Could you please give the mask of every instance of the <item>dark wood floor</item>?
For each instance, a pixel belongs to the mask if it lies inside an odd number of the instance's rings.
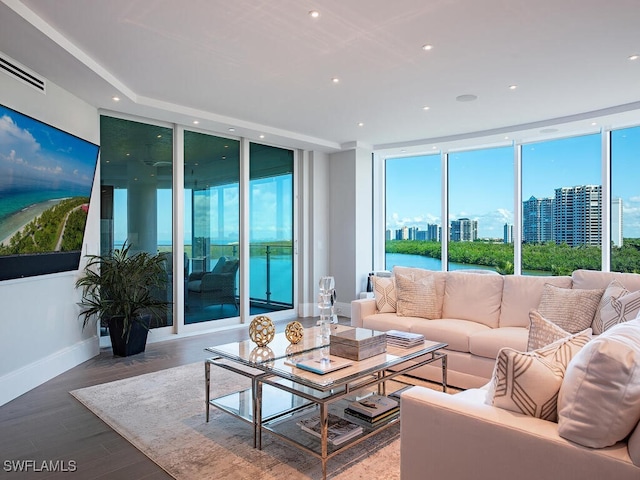
[[[145,353],[125,358],[114,358],[110,349],[105,349],[96,357],[66,372],[10,402],[0,408],[0,477],[27,479],[73,478],[78,480],[93,479],[139,479],[152,480],[172,478],[70,395],[68,391],[204,360],[207,356],[204,347],[246,339],[248,335],[248,326],[240,328],[157,343],[148,344]],[[59,465],[69,470],[76,464],[76,472],[51,473],[43,471],[42,462],[62,461]],[[11,462],[18,460],[33,460],[39,472],[30,466],[29,471],[11,472]],[[306,326],[315,324],[315,318],[299,319]],[[284,323],[277,326],[277,332],[284,329]]]

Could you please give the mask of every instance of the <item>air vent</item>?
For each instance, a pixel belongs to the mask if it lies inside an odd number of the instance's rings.
[[[42,93],[46,93],[46,80],[1,52],[0,53],[0,71],[28,85]]]

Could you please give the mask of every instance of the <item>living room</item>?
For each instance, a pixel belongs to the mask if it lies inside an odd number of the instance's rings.
[[[7,75],[0,75],[0,104],[101,146],[101,116],[163,126],[174,133],[193,131],[236,140],[244,150],[242,170],[248,168],[250,144],[266,144],[293,152],[296,203],[293,211],[296,263],[289,272],[293,293],[290,307],[273,313],[276,321],[316,315],[317,279],[329,273],[335,277],[341,316],[350,317],[351,302],[364,292],[369,271],[385,270],[384,160],[421,155],[437,150],[439,154],[496,145],[509,145],[589,134],[605,136],[608,131],[640,125],[638,89],[639,61],[628,59],[639,52],[635,2],[623,1],[611,8],[601,8],[596,1],[558,7],[553,1],[534,7],[493,2],[489,5],[438,6],[408,1],[405,13],[380,5],[371,13],[369,2],[345,6],[285,5],[269,8],[242,2],[229,11],[215,6],[198,20],[160,9],[129,10],[126,3],[92,11],[82,4],[7,0],[0,4],[0,52],[47,81],[45,95]],[[0,404],[4,404],[97,355],[109,343],[96,332],[82,328],[78,318],[79,293],[74,286],[78,271],[2,281],[0,296],[4,311],[0,337],[4,355],[0,371]],[[193,23],[206,38],[207,18],[221,28],[225,22],[242,22],[242,15],[250,15],[251,27],[274,22],[260,31],[263,39],[278,34],[271,44],[272,68],[264,49],[254,54],[263,60],[241,73],[234,71],[234,55],[241,57],[260,44],[255,38],[236,51],[234,44],[199,43],[169,26]],[[248,260],[241,268],[238,308],[223,322],[187,323],[185,288],[173,288],[175,310],[171,325],[151,333],[151,342],[211,333],[217,329],[246,328],[253,314]],[[171,70],[173,86],[192,97],[171,97],[155,92],[140,65],[152,56],[154,39],[174,46],[163,51],[155,68]],[[212,81],[223,74],[191,70],[188,76],[177,72],[183,67],[166,68],[172,56],[188,59],[204,57],[210,63],[225,60],[230,68],[225,84]],[[177,194],[172,209],[175,276],[184,270],[184,200]],[[82,254],[98,253],[101,243],[101,211],[90,207]],[[243,79],[270,87],[267,96],[248,88],[233,99],[228,86]],[[154,34],[122,46],[107,31],[127,24],[131,35]],[[248,192],[238,219],[242,232],[240,249],[249,245]],[[288,51],[296,35],[316,48],[308,59]],[[508,35],[521,39],[489,62],[489,46],[510,43]],[[184,187],[183,170],[176,154],[174,188],[179,193]],[[398,35],[412,14],[430,27],[420,29],[416,20],[405,38]],[[440,62],[447,41],[459,46],[448,54],[448,63],[429,68],[429,62]],[[91,206],[101,205],[99,167],[91,197]],[[108,38],[110,54],[96,51],[103,38]],[[485,49],[474,51],[474,38],[486,38]],[[206,77],[204,90],[191,88],[197,77]],[[286,101],[275,93],[275,87],[290,91]],[[129,64],[110,63],[110,55],[125,58]],[[470,32],[468,38],[454,40],[459,29]],[[376,93],[367,89],[367,77],[375,81]],[[450,28],[457,21],[468,23],[468,29]],[[112,19],[111,24],[97,22],[101,14]],[[406,90],[410,98],[401,101],[399,90]],[[288,56],[298,60],[282,68]],[[130,46],[142,41],[139,52]],[[320,17],[308,15],[317,7]],[[304,95],[317,94],[313,102]],[[349,55],[340,61],[339,51]]]

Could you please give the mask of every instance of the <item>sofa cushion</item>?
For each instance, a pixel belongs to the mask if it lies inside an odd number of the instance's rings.
[[[640,466],[640,422],[635,428],[628,440],[628,452],[631,459],[634,465]]]
[[[389,312],[387,313],[378,313],[364,317],[362,320],[362,327],[365,328],[374,330],[385,331],[395,329],[410,332],[413,324],[419,322],[425,323],[425,320],[417,317],[399,317],[395,312]]]
[[[442,318],[442,308],[445,291],[446,280],[449,272],[435,271],[418,268],[410,267],[394,266],[393,270],[393,274],[396,275],[400,274],[408,276],[414,280],[426,277],[430,277],[433,278],[435,284],[436,300],[436,313],[435,318]]]
[[[377,312],[384,313],[396,312],[397,306],[397,299],[395,283],[395,279],[392,277],[387,277],[373,276],[373,287],[376,303]]]
[[[537,309],[542,316],[553,322],[561,328],[571,333],[576,333],[590,327],[604,291],[603,289],[574,289],[560,288],[550,284],[545,284],[542,293],[540,303]]]
[[[487,392],[486,402],[491,405],[508,410],[551,421],[557,421],[557,399],[567,366],[572,358],[591,339],[591,328],[583,332],[564,338],[542,348],[529,352],[522,352],[509,348],[501,349],[496,360],[495,368],[490,386]]]
[[[469,341],[471,336],[479,332],[488,330],[489,327],[476,322],[466,320],[454,319],[438,319],[428,321],[414,322],[411,327],[411,332],[420,333],[424,335],[427,340],[448,343],[448,350],[453,350],[461,352],[469,352]]]
[[[545,346],[570,335],[570,333],[561,328],[554,323],[547,320],[536,310],[531,310],[530,315],[530,322],[527,346],[526,350],[531,351]]]
[[[469,339],[469,351],[473,354],[482,357],[496,359],[501,348],[506,347],[510,347],[519,351],[524,351],[527,345],[528,329],[521,327],[503,327],[495,329],[488,329],[472,334]]]
[[[613,280],[607,287],[602,297],[597,311],[593,319],[592,327],[594,334],[600,334],[612,327],[613,325],[631,320],[635,318],[640,310],[640,291],[629,292],[621,282],[617,280]]]
[[[543,287],[547,283],[564,288],[571,288],[572,284],[571,276],[541,276],[519,275],[505,275],[504,282],[499,324],[502,327],[523,327],[528,328],[529,324],[529,311],[538,307],[541,298]]]
[[[572,272],[573,289],[606,289],[612,280],[617,280],[623,284],[629,291],[635,291],[640,290],[640,275],[631,273],[606,272],[590,270],[579,269]]]
[[[446,282],[442,317],[466,320],[477,322],[493,328],[498,328],[503,285],[503,275],[487,275],[475,273],[449,272]]]
[[[559,435],[569,440],[588,447],[600,448],[612,445],[621,440],[631,433],[640,419],[640,320],[635,320],[616,325],[591,341],[573,360],[568,367],[560,392],[558,401]]]
[[[399,273],[395,275],[397,304],[397,314],[400,316],[406,316],[419,317],[427,319],[432,319],[437,318],[437,301],[435,289],[435,283],[432,276],[426,276],[416,279]]]

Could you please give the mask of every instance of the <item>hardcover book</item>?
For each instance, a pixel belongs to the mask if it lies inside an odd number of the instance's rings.
[[[350,410],[366,417],[370,419],[374,419],[392,410],[397,410],[399,407],[399,403],[394,399],[381,395],[376,394],[357,401],[352,402],[347,406]]]
[[[363,428],[345,419],[341,418],[336,415],[328,413],[328,424],[327,437],[328,441],[334,445],[339,445],[363,432]],[[319,438],[321,437],[320,415],[317,414],[307,418],[302,419],[297,423],[303,430]]]

